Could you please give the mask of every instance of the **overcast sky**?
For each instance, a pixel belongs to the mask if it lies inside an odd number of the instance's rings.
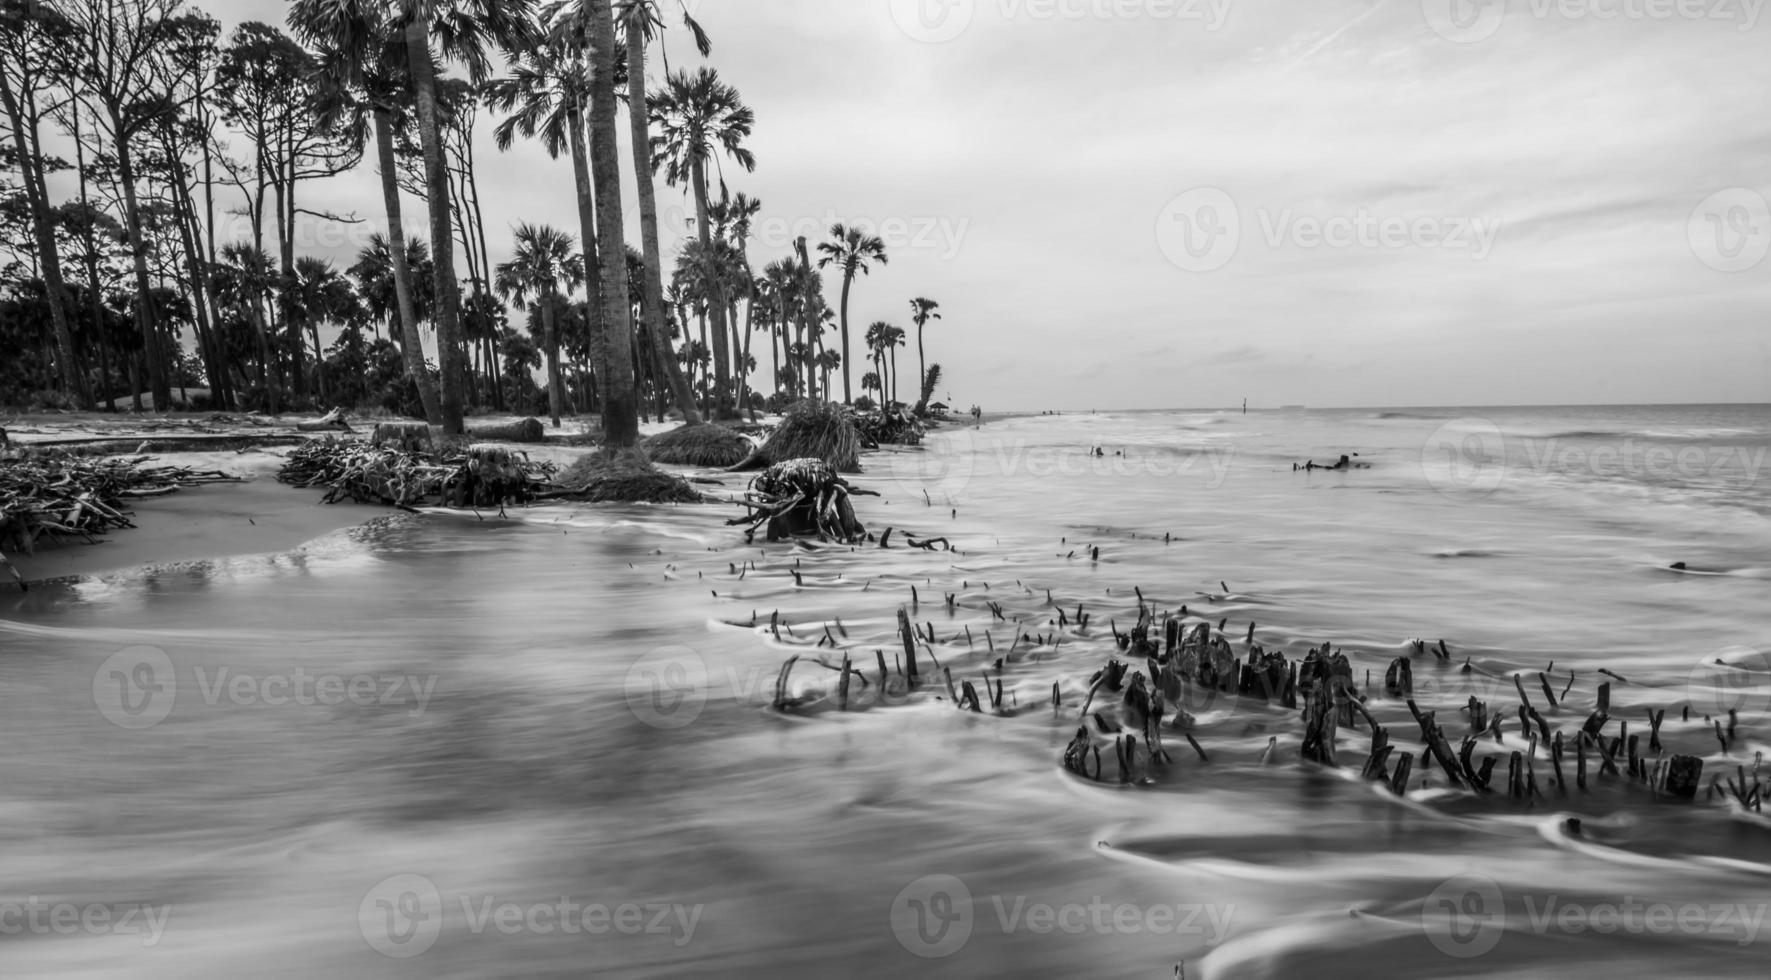
[[[925,295],[942,303],[927,342],[956,404],[995,410],[1307,405],[1352,406],[1720,401],[1771,401],[1771,214],[1771,15],[1760,0],[1513,0],[881,0],[690,0],[716,44],[710,61],[757,113],[754,174],[725,170],[731,186],[763,200],[754,264],[785,255],[793,233],[817,233],[832,220],[874,225],[892,246],[890,264],[855,283],[852,329],[882,318],[909,328],[908,300]],[[570,167],[529,144],[499,155],[487,136],[478,155],[494,252],[518,220],[550,221],[573,230]],[[367,169],[310,191],[311,201],[381,220],[377,178]],[[204,3],[229,26],[250,18],[282,23],[285,6],[273,0]],[[673,67],[697,61],[683,31],[669,37]],[[680,217],[685,199],[659,181],[661,204]],[[899,355],[914,374],[914,346]]]

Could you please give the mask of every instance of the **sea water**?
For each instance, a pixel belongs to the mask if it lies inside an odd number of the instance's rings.
[[[746,543],[736,506],[572,506],[389,518],[285,553],[141,570],[0,593],[0,972],[10,976],[1176,976],[1763,976],[1771,939],[1771,825],[1709,796],[1710,778],[1748,772],[1771,735],[1771,407],[1655,407],[1110,413],[1024,417],[936,431],[925,448],[867,455],[855,509],[886,548]],[[1205,761],[1169,728],[1166,764],[1140,763],[1134,782],[1086,780],[1059,765],[1079,726],[1090,683],[1141,605],[1215,625],[1296,659],[1325,642],[1346,653],[1401,752],[1420,753],[1419,731],[1380,680],[1394,657],[1412,658],[1418,695],[1457,744],[1474,694],[1507,715],[1506,740],[1481,754],[1522,751],[1514,673],[1556,729],[1578,729],[1609,681],[1615,718],[1646,736],[1649,709],[1669,708],[1663,738],[1706,761],[1705,792],[1686,804],[1596,772],[1590,793],[1555,783],[1540,747],[1533,801],[1456,794],[1423,758],[1405,799],[1359,781],[1370,732],[1339,733],[1340,771],[1300,762],[1297,712],[1228,696],[1186,702]],[[934,634],[916,691],[877,670],[902,666],[898,611]],[[984,695],[984,712],[955,710],[941,670]],[[1733,706],[1739,735],[1724,749],[1710,729]],[[844,656],[859,670],[842,711],[835,692]],[[1538,699],[1538,672],[1565,702]],[[1116,697],[1090,705],[1111,725]]]

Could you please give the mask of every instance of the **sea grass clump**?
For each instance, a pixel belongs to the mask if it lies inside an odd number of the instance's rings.
[[[601,451],[589,454],[572,463],[557,479],[560,489],[553,496],[592,502],[699,503],[702,498],[687,482],[678,477],[661,472],[652,466],[645,453],[634,447],[612,451]]]
[[[850,418],[839,405],[806,401],[797,404],[788,410],[781,423],[757,451],[735,468],[742,470],[762,469],[775,464],[802,459],[818,459],[839,473],[860,472],[859,455],[862,446],[861,437]]]
[[[747,459],[756,448],[747,437],[724,427],[709,422],[695,425],[685,425],[649,438],[644,443],[645,454],[653,463],[708,467],[730,467]]]

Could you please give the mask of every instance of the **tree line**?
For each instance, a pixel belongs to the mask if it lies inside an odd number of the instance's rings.
[[[901,386],[896,355],[910,334],[887,321],[851,331],[848,307],[857,281],[890,259],[881,238],[838,223],[821,242],[800,238],[786,256],[754,260],[749,245],[762,202],[727,185],[725,172],[752,173],[754,112],[713,67],[671,68],[667,35],[682,33],[705,59],[712,41],[686,9],[638,0],[292,0],[285,27],[249,21],[224,34],[218,20],[177,0],[0,0],[0,391],[68,407],[146,410],[182,404],[261,411],[378,405],[460,433],[476,410],[561,416],[596,411],[611,445],[631,445],[639,417],[676,409],[691,425],[811,398],[925,413],[941,371],[926,361],[923,333],[940,315],[933,299],[910,300],[918,373]],[[500,151],[531,139],[571,168],[575,201],[565,226],[523,222],[495,261],[477,172],[476,145],[486,126]],[[379,173],[383,212],[367,218],[328,212],[315,184],[361,168]],[[693,200],[693,233],[671,257],[662,253],[654,177]],[[311,252],[314,229],[347,230],[361,245],[344,269]],[[622,170],[638,174],[638,230],[625,228]],[[427,235],[408,235],[405,198],[419,200]],[[825,274],[841,285],[835,309],[825,301]],[[662,82],[648,81],[648,56],[661,57]]]

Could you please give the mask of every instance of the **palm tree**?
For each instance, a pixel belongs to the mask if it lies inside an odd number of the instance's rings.
[[[754,218],[760,213],[762,202],[740,191],[731,198],[721,202],[724,220],[727,224],[727,235],[737,252],[743,276],[739,280],[743,299],[746,303],[746,319],[739,358],[741,369],[738,373],[740,411],[750,408],[754,421],[754,407],[749,405],[749,376],[756,363],[750,353],[758,295],[757,282],[748,260],[747,246]]]
[[[665,324],[665,310],[656,195],[652,180],[655,174],[649,129],[650,113],[646,89],[646,49],[649,42],[663,26],[653,0],[620,0],[615,11],[624,35],[627,64],[627,96],[631,147],[637,180],[643,267],[641,286],[641,318],[685,425],[696,425],[702,422],[686,379],[670,349]],[[712,49],[706,35],[685,9],[684,21],[696,38],[701,55],[706,56]]]
[[[420,301],[412,279],[404,232],[403,207],[400,199],[394,134],[411,108],[411,81],[406,66],[406,47],[399,24],[401,11],[372,0],[292,0],[286,23],[294,34],[317,50],[321,76],[329,82],[330,94],[322,103],[322,114],[349,128],[363,130],[365,109],[372,125],[388,227],[385,253],[389,255],[405,366],[418,391],[428,421],[435,426],[444,424],[440,396],[424,361],[417,306]]]
[[[820,268],[835,263],[842,269],[843,281],[840,303],[842,346],[845,361],[843,373],[845,402],[851,400],[848,360],[850,335],[848,315],[850,290],[857,272],[867,275],[870,260],[884,266],[889,261],[883,240],[878,237],[864,234],[861,230],[838,223],[830,229],[830,240],[818,245]]]
[[[288,18],[291,29],[319,48],[334,66],[333,74],[359,75],[383,63],[385,48],[403,35],[423,154],[436,270],[435,292],[441,375],[440,415],[447,434],[463,433],[465,365],[460,291],[454,267],[450,180],[442,143],[436,66],[431,35],[437,36],[443,58],[463,64],[475,85],[484,82],[490,71],[489,47],[524,51],[537,40],[532,0],[399,0],[393,9],[374,0],[295,0]],[[384,182],[394,169],[383,155]]]
[[[926,298],[918,297],[910,301],[913,317],[917,330],[919,364],[918,381],[918,401],[913,412],[919,416],[925,414],[927,406],[927,396],[923,391],[928,388],[926,360],[924,349],[924,328],[928,320],[943,318],[936,311],[939,306],[938,302]]]
[[[890,408],[889,393],[890,376],[885,364],[884,354],[886,343],[887,332],[892,329],[891,325],[883,321],[876,321],[867,328],[864,337],[864,341],[870,352],[881,381],[880,386],[882,409]]]
[[[826,349],[821,351],[816,355],[815,362],[821,373],[821,386],[825,394],[824,398],[828,401],[830,386],[830,373],[839,366],[844,366],[845,362],[840,352]]]
[[[896,350],[904,345],[906,334],[904,330],[891,325],[887,330],[885,340],[886,347],[890,353],[891,363],[889,375],[891,391],[891,400],[893,404],[899,403],[898,394],[899,373],[896,364]]]
[[[709,209],[707,163],[714,158],[716,146],[747,171],[755,170],[755,157],[742,145],[754,126],[754,112],[743,104],[736,89],[721,81],[714,70],[704,67],[693,73],[679,72],[669,76],[665,91],[653,97],[649,105],[653,122],[661,131],[650,137],[654,167],[663,166],[669,186],[690,185],[695,197],[698,222],[698,238],[710,267],[714,254]],[[726,414],[724,395],[730,382],[726,332],[726,301],[721,278],[710,268],[707,276],[715,293],[712,304],[715,371],[719,391],[717,413]]]
[[[590,112],[592,170],[595,185],[596,225],[602,237],[598,252],[603,320],[603,360],[608,373],[603,385],[603,423],[605,451],[635,450],[638,439],[637,405],[632,354],[632,325],[627,303],[628,286],[616,119],[615,63],[617,51],[611,0],[583,0],[588,22],[588,39],[591,47]]]
[[[221,247],[218,263],[212,273],[218,299],[232,307],[235,314],[245,316],[252,325],[259,343],[259,381],[267,400],[267,409],[272,416],[280,413],[280,362],[274,357],[270,331],[266,321],[264,305],[274,279],[271,259],[260,249],[250,244],[235,242]]]
[[[365,316],[364,304],[348,280],[336,270],[330,262],[313,256],[301,256],[297,260],[284,292],[283,300],[290,322],[298,331],[305,326],[313,343],[315,355],[315,371],[322,401],[331,399],[325,369],[325,352],[320,340],[320,324],[344,324],[361,321]]]
[[[788,348],[790,337],[788,313],[792,299],[791,282],[786,261],[778,260],[766,265],[758,282],[759,297],[765,302],[769,320],[768,326],[771,334],[772,379],[778,390],[782,387],[783,369],[780,356]],[[794,376],[791,359],[786,370]]]
[[[404,255],[397,260],[388,238],[375,231],[346,272],[353,280],[371,318],[390,324],[390,331],[401,344],[410,344],[415,355],[405,355],[404,360],[409,369],[414,357],[422,369],[424,363],[419,325],[430,320],[431,279],[435,271],[426,241],[421,238],[402,239]],[[405,330],[404,321],[409,314],[413,320],[410,331]],[[428,371],[420,371],[428,379]]]
[[[495,266],[494,288],[520,311],[529,309],[531,304],[538,306],[543,326],[543,349],[546,356],[550,412],[554,429],[560,427],[564,393],[559,361],[560,337],[555,321],[556,308],[586,279],[582,257],[573,251],[576,243],[571,235],[549,226],[524,223],[515,231],[513,259]]]
[[[594,270],[598,262],[598,239],[585,119],[589,98],[586,27],[583,11],[573,4],[561,4],[547,11],[553,27],[546,42],[525,53],[508,78],[496,79],[487,86],[487,102],[495,111],[515,113],[495,128],[494,137],[501,151],[510,149],[516,132],[533,139],[538,133],[551,158],[569,150],[573,172],[579,230],[585,244],[584,259],[587,270]],[[601,342],[597,338],[606,326],[600,319],[599,286],[595,272],[588,273],[592,356],[598,376],[608,372],[601,359]]]

